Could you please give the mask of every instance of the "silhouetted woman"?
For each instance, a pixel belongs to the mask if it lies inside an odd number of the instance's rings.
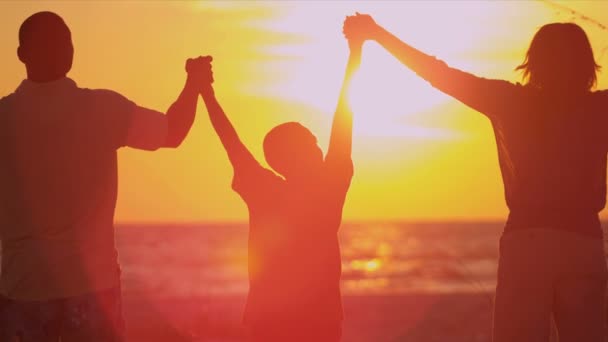
[[[606,314],[605,303],[607,271],[599,213],[606,204],[606,156],[608,149],[608,91],[593,91],[598,68],[588,38],[580,27],[572,23],[554,23],[543,26],[534,36],[523,64],[517,67],[524,74],[525,84],[514,84],[506,81],[485,79],[450,67],[443,62],[408,45],[381,27],[368,15],[358,15],[347,18],[344,28],[346,36],[375,40],[404,64],[441,91],[489,117],[494,129],[509,215],[500,243],[500,256],[494,314],[493,341],[498,342],[549,341],[551,315],[555,318],[561,342],[604,342],[606,338]]]

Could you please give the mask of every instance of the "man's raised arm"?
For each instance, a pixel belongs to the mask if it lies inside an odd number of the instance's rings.
[[[199,65],[211,57],[207,56],[188,60],[186,67],[188,74],[184,87],[177,99],[169,108],[165,114],[149,109],[141,107],[136,107],[132,115],[127,137],[126,145],[133,148],[144,150],[154,150],[165,147],[170,148],[175,148],[181,145],[191,128],[194,120],[196,111],[199,91],[204,76],[201,72]]]
[[[163,147],[177,148],[181,144],[189,132],[193,124],[197,106],[199,82],[197,79],[199,77],[194,75],[189,74],[183,89],[178,98],[169,108],[166,113],[167,121],[167,136]]]

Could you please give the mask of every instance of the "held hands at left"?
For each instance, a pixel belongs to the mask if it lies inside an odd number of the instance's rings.
[[[186,61],[186,65],[185,67],[188,74],[188,82],[190,83],[200,91],[207,90],[212,88],[212,83],[214,82],[212,66],[212,56],[200,56],[196,58],[191,58]]]

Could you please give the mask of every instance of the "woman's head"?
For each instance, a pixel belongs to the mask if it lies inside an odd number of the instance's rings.
[[[540,28],[533,38],[523,63],[515,69],[522,70],[524,78],[528,80],[528,84],[544,89],[590,90],[596,83],[599,66],[596,64],[588,37],[581,27],[573,23],[551,23]]]
[[[296,122],[289,122],[277,126],[269,131],[264,140],[263,146],[266,160],[271,167],[286,178],[291,178],[303,176],[314,172],[323,163],[323,154],[317,143],[316,137],[304,126]]]

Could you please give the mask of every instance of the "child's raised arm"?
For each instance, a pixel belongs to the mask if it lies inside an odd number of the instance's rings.
[[[348,96],[351,80],[355,72],[360,67],[363,41],[358,39],[349,39],[349,43],[350,53],[342,86],[336,110],[334,115],[328,151],[326,160],[335,161],[351,161],[352,143],[353,115],[348,100]]]
[[[255,158],[241,141],[235,129],[226,115],[216,98],[212,84],[213,82],[213,77],[211,65],[211,59],[208,63],[204,65],[203,70],[208,76],[201,88],[200,92],[205,104],[213,127],[220,139],[227,153],[231,163],[234,169],[241,168],[245,168],[249,166],[259,165]]]

